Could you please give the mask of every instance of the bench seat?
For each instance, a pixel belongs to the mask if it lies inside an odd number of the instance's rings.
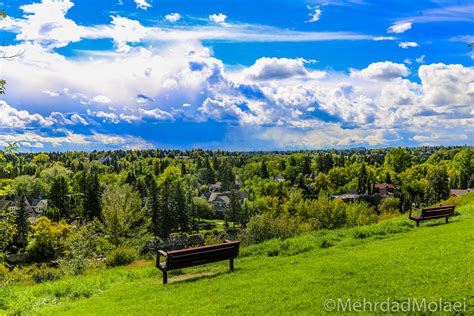
[[[158,251],[157,256],[156,267],[163,272],[163,284],[167,284],[167,272],[173,270],[210,263],[225,260],[230,260],[230,270],[233,271],[233,261],[238,255],[239,251],[240,241],[227,241],[220,244],[185,249],[166,252],[162,250]],[[165,262],[160,262],[161,257],[167,258]]]
[[[412,215],[410,209],[409,219],[416,221],[418,227],[420,221],[427,220],[442,218],[446,218],[446,223],[448,222],[448,218],[454,215],[454,213],[455,205],[439,205],[441,206],[430,207],[422,209],[422,210],[421,214],[417,215]]]

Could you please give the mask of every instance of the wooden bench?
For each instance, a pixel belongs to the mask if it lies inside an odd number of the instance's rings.
[[[225,241],[225,243],[200,247],[184,249],[182,250],[168,251],[158,250],[156,262],[156,267],[163,272],[163,284],[167,284],[167,272],[170,270],[174,270],[194,266],[225,260],[230,260],[230,270],[233,271],[233,261],[238,256],[240,241]],[[165,257],[167,261],[161,262],[160,261],[161,256]]]
[[[446,223],[448,223],[448,218],[454,215],[454,213],[455,205],[442,205],[438,206],[432,207],[422,209],[422,211],[420,215],[416,215],[412,216],[411,211],[410,209],[409,219],[416,221],[418,227],[420,221],[434,219],[442,218],[446,218]]]

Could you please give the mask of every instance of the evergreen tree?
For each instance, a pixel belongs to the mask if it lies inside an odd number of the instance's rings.
[[[178,218],[178,223],[180,231],[183,233],[187,232],[189,229],[189,224],[188,209],[186,205],[186,202],[184,194],[181,183],[180,181],[176,183],[175,188],[174,197],[173,197],[175,201],[174,202],[176,209],[175,213],[177,214]]]
[[[369,182],[367,168],[365,162],[362,162],[359,172],[358,177],[357,192],[360,194],[365,194],[368,190],[368,180]]]
[[[17,244],[21,245],[22,249],[24,250],[26,246],[27,238],[30,226],[29,219],[28,221],[29,213],[27,206],[26,196],[24,192],[21,191],[17,193],[16,204],[15,224],[17,233],[16,240]]]
[[[160,228],[160,204],[158,187],[154,178],[150,173],[146,178],[147,192],[147,209],[149,214],[151,218],[151,229],[155,237],[159,236]]]
[[[227,221],[232,221],[233,228],[235,231],[235,223],[240,221],[241,211],[241,206],[236,192],[232,190],[230,198],[230,206],[226,216]]]
[[[49,195],[49,202],[53,208],[56,208],[59,213],[59,218],[66,218],[68,214],[68,197],[69,189],[68,185],[67,180],[64,176],[60,175],[54,178],[51,187]]]
[[[265,179],[269,177],[269,175],[266,163],[265,161],[262,161],[261,166],[261,176],[264,180]]]

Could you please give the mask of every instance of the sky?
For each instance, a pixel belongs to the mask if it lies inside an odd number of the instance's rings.
[[[0,96],[0,147],[16,141],[22,151],[104,150],[157,148],[170,149],[206,148],[238,151],[444,145],[474,145],[474,53],[468,45],[474,42],[474,1],[455,1],[286,0],[235,1],[227,0],[36,0],[0,2],[9,17],[0,21],[1,51],[6,58],[0,59],[0,78],[7,80],[7,92]]]

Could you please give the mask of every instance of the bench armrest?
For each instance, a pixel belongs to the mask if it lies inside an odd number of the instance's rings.
[[[158,250],[158,254],[164,257],[167,257],[167,253],[166,252],[162,250]]]

